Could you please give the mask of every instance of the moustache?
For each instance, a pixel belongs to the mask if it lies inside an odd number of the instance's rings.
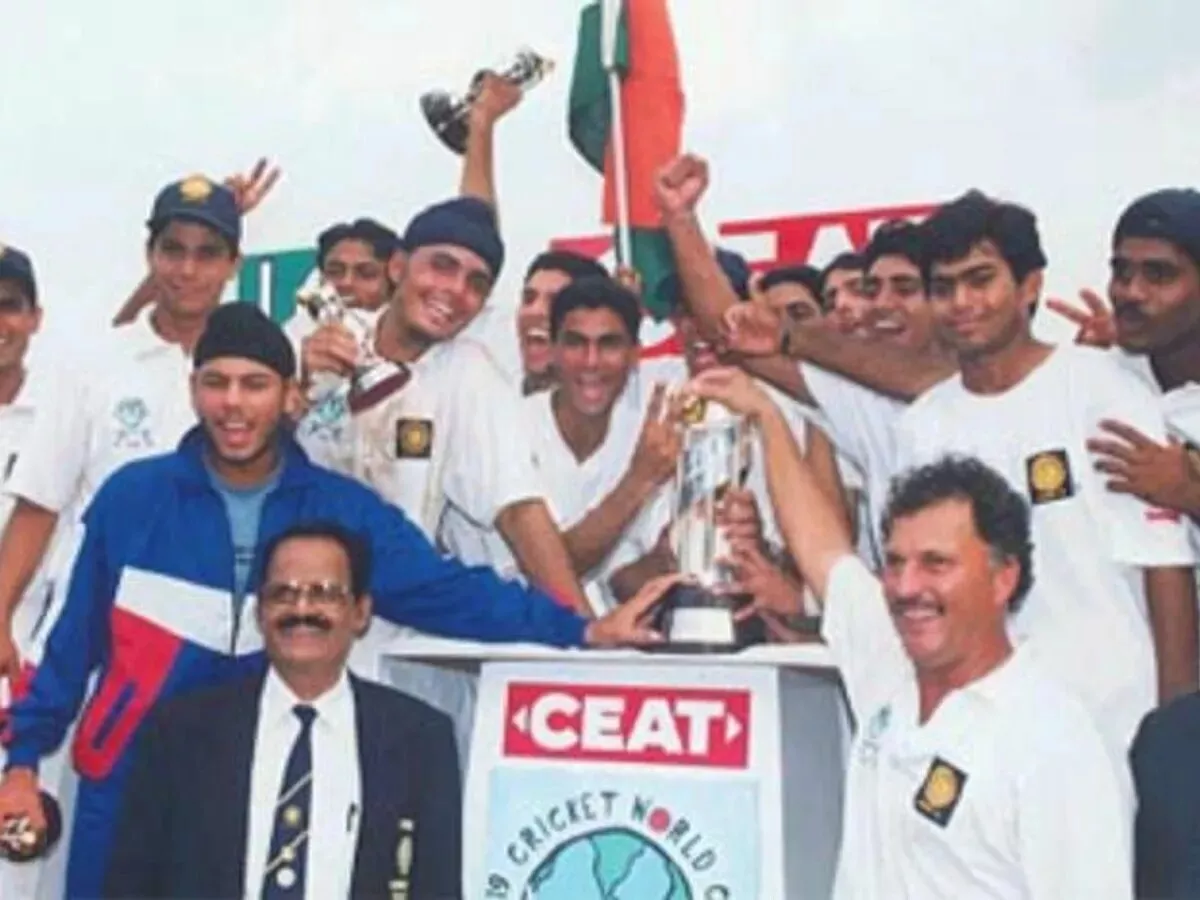
[[[289,615],[277,620],[276,627],[279,631],[288,632],[300,627],[306,627],[328,632],[332,627],[332,623],[324,617],[312,614],[304,615]]]
[[[1131,303],[1113,303],[1113,315],[1115,319],[1132,323],[1142,323],[1146,321],[1148,317],[1138,304]]]
[[[889,605],[891,614],[896,617],[911,611],[917,611],[928,610],[941,614],[945,612],[945,606],[938,601],[928,597],[918,596],[914,597],[900,597],[893,600]]]

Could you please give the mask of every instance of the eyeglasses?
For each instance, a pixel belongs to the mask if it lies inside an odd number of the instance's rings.
[[[342,605],[354,599],[354,593],[349,587],[337,582],[304,582],[291,581],[266,583],[260,592],[260,603],[270,607],[294,607],[303,597],[310,605],[330,608]]]

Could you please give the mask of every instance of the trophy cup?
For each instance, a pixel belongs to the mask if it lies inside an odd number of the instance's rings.
[[[478,96],[484,72],[478,72],[468,90],[461,98],[443,90],[430,91],[421,96],[420,105],[428,124],[447,147],[459,155],[464,154],[469,128],[468,116],[472,105]],[[518,52],[514,61],[505,69],[496,74],[527,92],[555,68],[553,61],[526,48]]]
[[[666,639],[662,651],[684,653],[721,653],[739,650],[747,643],[734,618],[734,612],[748,600],[730,590],[736,575],[724,561],[729,548],[718,521],[718,509],[728,489],[743,486],[748,469],[750,429],[746,420],[715,404],[693,398],[683,408],[684,427],[680,459],[677,466],[670,538],[680,572],[691,577],[694,582],[674,586],[663,599],[659,627]]]
[[[407,366],[380,357],[372,347],[372,326],[351,308],[344,298],[339,295],[333,286],[322,280],[314,287],[302,287],[296,296],[296,304],[305,309],[314,320],[320,324],[335,322],[347,327],[354,335],[359,345],[359,359],[350,380],[348,403],[351,413],[359,413],[374,407],[401,389],[412,376]]]
[[[30,862],[45,856],[57,844],[62,832],[62,820],[61,809],[53,797],[42,790],[40,797],[47,826],[45,832],[38,832],[32,828],[28,818],[23,816],[9,819],[0,824],[0,856],[14,863]]]

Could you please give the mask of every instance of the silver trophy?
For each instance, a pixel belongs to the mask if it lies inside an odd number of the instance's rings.
[[[694,399],[684,406],[682,445],[676,476],[670,538],[680,572],[691,577],[692,582],[674,586],[663,600],[660,628],[666,639],[665,650],[686,653],[715,653],[735,651],[743,644],[733,614],[746,601],[733,590],[737,575],[725,561],[730,551],[718,518],[719,507],[728,489],[743,487],[749,467],[750,428],[746,420],[721,406]]]
[[[359,344],[359,358],[351,377],[348,404],[352,413],[359,413],[374,407],[404,387],[412,375],[408,367],[381,357],[373,349],[373,328],[336,290],[332,285],[322,279],[314,286],[303,287],[296,295],[296,301],[318,324],[337,323],[349,329]]]
[[[469,130],[469,112],[479,93],[484,72],[476,73],[470,87],[464,95],[457,96],[447,91],[437,90],[424,93],[420,99],[421,108],[429,125],[446,146],[458,154],[464,154]],[[553,61],[529,49],[521,49],[508,67],[497,73],[500,77],[527,91],[538,83],[554,69]]]

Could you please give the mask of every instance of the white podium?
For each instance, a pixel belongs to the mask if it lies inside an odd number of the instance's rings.
[[[419,637],[398,641],[388,653],[404,674],[414,661],[479,674],[465,789],[464,828],[464,889],[469,900],[824,900],[830,896],[841,826],[842,792],[849,729],[839,680],[822,645],[762,646],[735,655],[704,657],[623,651],[560,651],[532,645],[485,645]],[[406,690],[407,675],[392,678],[385,660],[383,678]]]

